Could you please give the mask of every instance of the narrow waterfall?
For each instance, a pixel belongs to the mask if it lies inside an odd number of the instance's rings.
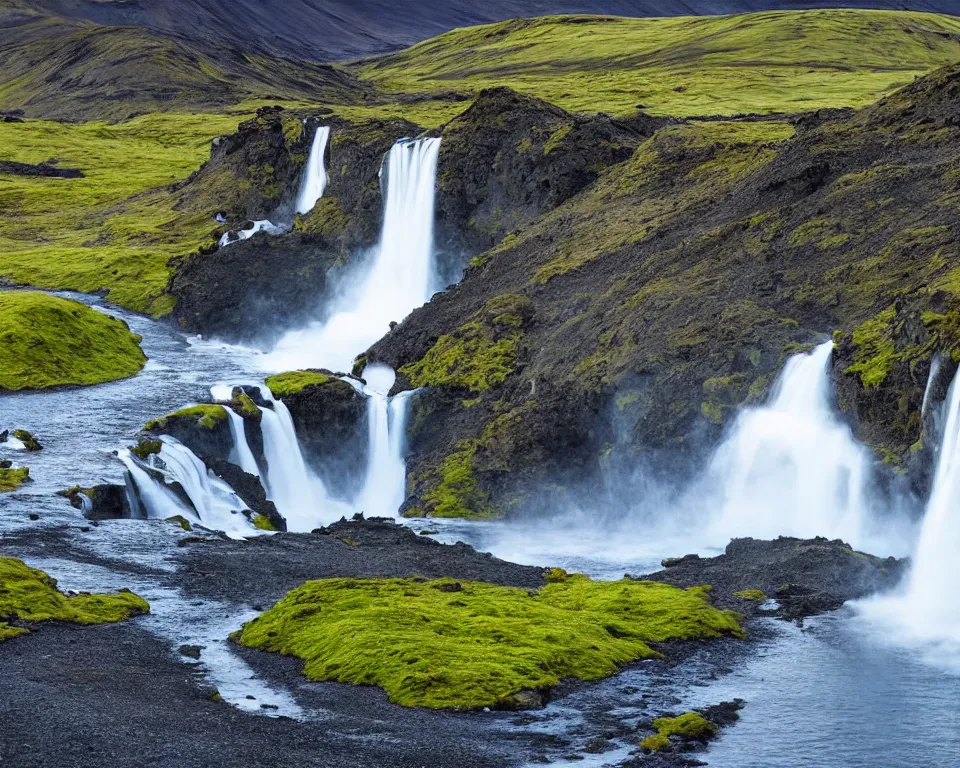
[[[401,321],[413,310],[426,302],[438,286],[433,254],[433,229],[436,170],[440,144],[440,138],[400,141],[390,150],[385,165],[386,175],[384,221],[379,245],[364,269],[347,284],[333,303],[328,320],[311,324],[308,328],[286,334],[271,354],[264,356],[263,367],[269,370],[290,370],[311,367],[322,367],[337,371],[349,370],[355,357],[387,332],[391,321]]]
[[[947,400],[947,414],[933,487],[922,524],[910,574],[898,613],[904,623],[909,623],[913,632],[921,636],[960,644],[960,558],[957,554],[960,549],[960,374],[951,385]]]
[[[364,484],[357,498],[356,506],[368,516],[395,517],[405,497],[405,461],[403,455],[407,409],[411,392],[403,392],[391,398],[388,394],[395,379],[394,371],[385,365],[373,364],[364,369],[363,375],[367,383],[365,387],[358,387],[368,398],[368,428],[369,462]]]
[[[308,467],[299,445],[291,415],[285,404],[279,400],[272,400],[273,408],[261,408],[265,459],[268,466],[264,481],[267,497],[274,502],[279,512],[286,519],[288,532],[306,532],[340,518],[348,511],[343,505],[330,499],[322,482]]]
[[[330,132],[330,127],[322,126],[317,128],[303,174],[296,204],[296,213],[305,214],[311,211],[322,196],[327,182],[327,176],[324,161],[326,148]]]
[[[233,243],[248,239],[258,232],[263,231],[269,234],[276,234],[284,232],[288,230],[290,226],[276,225],[268,220],[258,220],[252,222],[252,226],[246,229],[232,230],[224,233],[219,240],[219,246],[224,247]]]
[[[229,422],[233,445],[229,460],[238,466],[245,472],[256,476],[260,476],[260,471],[246,438],[244,419],[229,407],[225,407]]]
[[[939,354],[935,354],[932,359],[931,366],[921,405],[921,419],[925,418],[930,402],[930,397],[932,389],[941,367],[941,359]]]
[[[827,367],[833,350],[829,341],[807,354],[794,355],[786,364],[766,405],[744,411],[715,455],[707,475],[712,486],[705,501],[718,507],[710,531],[711,538],[721,542],[734,537],[773,538],[782,535],[837,538],[862,546],[866,520],[865,487],[871,462],[865,449],[855,441],[848,427],[839,421],[834,411]]]

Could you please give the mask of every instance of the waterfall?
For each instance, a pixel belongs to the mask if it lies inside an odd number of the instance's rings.
[[[251,227],[246,229],[232,230],[224,233],[219,240],[219,246],[224,247],[233,243],[248,239],[258,232],[263,231],[270,235],[286,232],[290,226],[276,225],[268,220],[257,220],[252,222]]]
[[[340,504],[330,499],[322,482],[307,466],[298,441],[291,415],[285,404],[279,400],[272,400],[273,408],[261,408],[264,451],[267,464],[267,470],[264,482],[267,496],[273,502],[286,521],[288,532],[305,532],[340,518],[348,511]]]
[[[359,386],[352,380],[347,379],[368,397],[368,440],[369,450],[368,467],[363,487],[357,498],[356,506],[368,516],[395,517],[405,497],[405,461],[403,456],[407,408],[411,392],[403,392],[391,398],[388,394],[395,379],[394,371],[387,366],[379,364],[371,364],[363,371],[367,386]]]
[[[956,376],[951,385],[947,400],[948,409],[933,487],[921,528],[913,566],[908,582],[906,600],[912,621],[929,631],[948,632],[960,642],[960,510],[960,376]]]
[[[245,472],[256,476],[260,476],[260,470],[246,439],[244,419],[235,412],[228,406],[224,406],[229,422],[233,445],[229,460],[238,466]]]
[[[343,289],[330,307],[329,320],[312,324],[303,330],[286,333],[272,353],[263,358],[264,369],[289,370],[311,367],[322,367],[337,371],[349,370],[355,357],[386,333],[391,321],[401,321],[414,309],[424,304],[438,286],[433,254],[433,228],[436,169],[441,139],[400,140],[390,151],[385,164],[386,171],[384,221],[379,244],[373,256]]]
[[[327,176],[324,163],[325,152],[330,132],[330,127],[322,126],[317,128],[303,174],[296,204],[296,211],[300,214],[306,214],[310,212],[322,196],[327,182]]]
[[[739,536],[771,538],[781,535],[840,538],[862,547],[867,515],[864,496],[870,461],[867,452],[855,441],[848,427],[839,421],[834,411],[827,369],[833,346],[829,341],[810,353],[791,356],[765,406],[744,410],[730,434],[717,451],[707,474],[716,491],[715,502],[719,508],[711,525],[711,539],[724,540]]]
[[[938,353],[933,355],[931,366],[922,400],[921,411],[921,420],[925,417],[928,409],[929,401],[931,392],[936,379],[939,373],[941,365],[941,359]]]
[[[201,523],[194,511],[182,502],[175,493],[153,477],[127,449],[123,449],[118,452],[118,457],[127,469],[125,479],[134,486],[127,485],[127,499],[131,506],[131,511],[134,515],[142,511],[147,519],[166,519],[179,515],[193,523]],[[138,500],[136,504],[132,504],[134,500]]]

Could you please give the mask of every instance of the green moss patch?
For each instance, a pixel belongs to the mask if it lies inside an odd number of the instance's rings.
[[[329,579],[306,582],[233,636],[242,645],[299,657],[309,679],[382,686],[393,702],[407,706],[470,708],[509,706],[513,694],[528,689],[548,689],[569,676],[593,681],[616,673],[622,663],[661,656],[654,644],[672,640],[702,640],[724,636],[744,637],[737,613],[715,609],[708,601],[708,586],[683,590],[669,585],[641,581],[597,582],[556,569],[540,591],[445,579],[429,582],[418,579]]]
[[[288,372],[268,377],[264,382],[275,398],[281,398],[298,393],[308,386],[318,386],[334,381],[338,381],[337,377],[319,371],[307,370]]]
[[[22,485],[29,480],[29,469],[25,467],[20,468],[0,468],[0,492],[8,492],[16,490]]]
[[[767,599],[765,594],[762,590],[756,589],[749,589],[745,590],[734,592],[734,596],[747,600],[762,602]]]
[[[508,294],[493,298],[474,318],[447,335],[442,335],[420,360],[401,367],[400,372],[408,375],[414,386],[444,386],[481,392],[500,384],[515,370],[518,347],[530,302],[524,296]]]
[[[63,385],[92,385],[132,376],[142,369],[147,359],[139,346],[140,337],[132,333],[124,322],[106,315],[80,303],[32,291],[0,291],[0,389],[16,390],[44,388]]]
[[[0,641],[28,631],[22,628],[9,626],[6,622],[15,621],[28,622],[63,621],[86,625],[121,621],[150,611],[146,601],[129,591],[122,591],[115,594],[85,594],[69,597],[57,590],[57,581],[42,571],[31,568],[19,560],[11,558],[0,558]]]
[[[202,429],[214,430],[219,424],[227,419],[227,415],[223,406],[219,405],[201,404],[176,411],[161,418],[152,420],[143,427],[147,431],[154,431],[163,430],[171,419],[185,419],[195,421]]]
[[[716,735],[718,727],[696,712],[688,712],[677,717],[671,718],[657,718],[652,724],[657,731],[655,735],[648,737],[641,742],[641,748],[653,751],[660,751],[671,746],[670,736],[677,737],[682,741],[696,741],[704,743],[708,741]]]

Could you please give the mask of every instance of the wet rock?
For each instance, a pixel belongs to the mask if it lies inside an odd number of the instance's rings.
[[[253,512],[265,518],[271,528],[277,531],[286,531],[286,522],[277,509],[274,503],[266,498],[266,492],[259,477],[245,472],[235,464],[222,460],[210,459],[205,462],[210,470],[216,475],[225,481],[250,508]]]
[[[178,647],[178,652],[183,656],[194,659],[200,659],[203,646],[195,645],[185,644]]]
[[[0,161],[0,174],[8,174],[35,177],[47,177],[68,179],[83,178],[84,174],[81,170],[73,168],[63,168],[45,163],[32,164],[9,161]],[[6,115],[3,122],[23,122],[20,118]]]
[[[759,610],[759,604],[753,601],[739,599],[735,593],[759,590],[778,601],[777,615],[791,620],[835,610],[848,600],[856,599],[894,586],[906,571],[907,561],[893,558],[882,559],[856,551],[842,541],[819,538],[807,540],[783,537],[771,541],[764,541],[747,538],[732,540],[722,555],[712,558],[687,559],[682,563],[642,578],[688,587],[704,584],[712,584],[714,601],[719,606],[753,614]]]
[[[28,430],[18,429],[13,431],[13,437],[19,440],[24,444],[25,448],[28,452],[34,452],[41,451],[43,447]]]
[[[9,469],[13,466],[13,462],[10,460],[0,460],[0,469]]]
[[[680,557],[666,558],[661,561],[662,568],[670,568],[692,563],[700,560],[700,556],[697,554],[690,554]]]
[[[524,689],[508,696],[502,699],[496,708],[509,711],[520,711],[536,709],[540,709],[544,707],[546,703],[546,698],[541,692],[531,689]]]
[[[73,507],[83,511],[85,517],[89,520],[105,520],[128,519],[131,515],[125,486],[112,484],[102,484],[87,488],[76,486],[63,492]]]

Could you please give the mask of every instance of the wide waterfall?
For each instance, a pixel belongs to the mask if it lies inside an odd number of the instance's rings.
[[[709,484],[707,503],[717,504],[709,535],[718,542],[740,536],[770,538],[782,535],[839,538],[862,547],[868,515],[865,490],[871,460],[834,412],[827,368],[832,352],[832,342],[824,343],[808,354],[794,355],[786,364],[765,406],[745,410],[739,417],[731,433],[717,451],[708,472]]]
[[[127,468],[129,477],[136,486],[137,494],[149,517],[165,519],[179,514],[189,521],[213,530],[220,530],[231,536],[253,535],[257,532],[243,513],[248,508],[227,483],[213,475],[202,461],[188,448],[171,436],[161,435],[161,451],[148,457],[148,467],[161,474],[170,482],[179,484],[189,499],[193,509],[184,503],[167,487],[137,463],[129,451],[121,452],[120,457]]]
[[[319,126],[316,131],[306,165],[304,169],[296,204],[296,213],[305,214],[311,211],[322,196],[327,183],[327,176],[324,161],[326,148],[331,128],[327,126]]]
[[[436,170],[440,144],[439,138],[400,141],[390,150],[385,165],[386,181],[384,220],[380,241],[373,257],[358,274],[354,274],[334,301],[327,320],[311,324],[307,329],[286,333],[272,353],[264,357],[264,368],[271,370],[289,370],[310,367],[323,367],[337,371],[349,370],[355,357],[386,333],[391,321],[401,321],[414,309],[425,303],[439,286],[433,256],[433,229]]]

